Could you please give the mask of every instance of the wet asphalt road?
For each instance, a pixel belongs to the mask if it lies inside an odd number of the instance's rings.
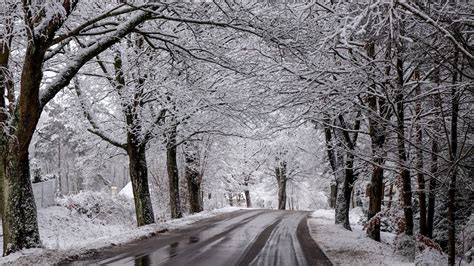
[[[145,240],[137,241],[118,247],[105,250],[94,257],[86,260],[74,262],[74,265],[192,265],[220,266],[243,265],[331,265],[331,263],[310,236],[308,230],[306,220],[308,212],[296,211],[252,210],[242,210],[200,221],[183,229],[173,230]]]

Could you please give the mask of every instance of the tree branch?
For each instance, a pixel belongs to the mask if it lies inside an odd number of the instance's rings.
[[[151,18],[151,13],[147,12],[141,12],[137,15],[136,15],[126,22],[117,27],[116,31],[104,37],[88,47],[77,53],[76,57],[69,61],[62,70],[50,84],[48,85],[40,96],[41,109],[62,89],[69,84],[71,80],[77,73],[84,64],[119,41],[128,34],[136,27],[145,21]]]
[[[111,144],[112,145],[122,149],[126,149],[126,144],[114,139],[110,136],[103,130],[100,128],[99,124],[93,116],[88,110],[87,104],[86,101],[83,96],[82,91],[80,87],[79,81],[75,78],[74,87],[80,103],[81,108],[85,116],[91,125],[93,129],[88,129],[88,131],[98,136],[103,140]]]
[[[428,15],[422,11],[408,4],[406,0],[398,0],[397,4],[416,15],[417,16],[423,19],[428,23],[435,27],[436,29],[442,33],[456,46],[458,50],[468,58],[472,63],[474,60],[474,55],[467,51],[463,45],[459,43],[453,35],[447,30],[441,26],[434,20]]]

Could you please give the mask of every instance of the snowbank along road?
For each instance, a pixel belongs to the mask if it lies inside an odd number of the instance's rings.
[[[93,264],[108,265],[210,265],[214,266],[223,265],[333,265],[319,248],[309,234],[306,219],[308,212],[296,211],[252,210],[243,210],[200,221],[184,229],[170,231],[145,240],[133,242],[126,245],[106,250],[93,258],[72,263],[76,265],[89,265]]]

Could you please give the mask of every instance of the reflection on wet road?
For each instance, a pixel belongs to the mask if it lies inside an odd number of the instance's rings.
[[[251,210],[234,213],[209,219],[198,223],[188,228],[168,232],[149,239],[133,243],[127,246],[105,252],[99,258],[75,263],[75,264],[146,265],[224,265],[228,266],[233,265],[332,265],[309,235],[306,223],[307,212],[290,211]]]

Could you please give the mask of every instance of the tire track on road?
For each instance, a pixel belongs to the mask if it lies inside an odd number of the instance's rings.
[[[299,222],[297,229],[297,236],[302,248],[306,261],[308,265],[316,265],[331,266],[333,265],[311,236],[309,230],[307,220],[307,215]]]

